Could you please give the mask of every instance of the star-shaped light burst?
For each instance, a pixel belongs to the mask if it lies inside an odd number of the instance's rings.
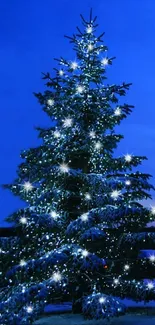
[[[106,299],[105,297],[100,297],[99,299],[99,303],[102,303],[100,304],[105,303]]]
[[[89,25],[86,29],[86,32],[90,34],[91,32],[92,34],[93,28],[92,30],[92,26]]]
[[[25,260],[21,260],[19,264],[21,266],[25,266],[27,264]]]
[[[114,284],[117,284],[115,285],[119,284],[119,279],[114,279]]]
[[[129,180],[128,180],[124,183],[127,185],[131,185],[131,181]]]
[[[151,207],[151,212],[154,216],[155,214],[155,207]]]
[[[67,164],[64,163],[60,164],[60,168],[59,166],[60,172],[64,173],[68,173],[69,172],[69,168]]]
[[[28,181],[26,181],[23,185],[24,190],[27,192],[31,191],[33,189],[33,185]]]
[[[27,224],[27,220],[26,217],[21,217],[20,219],[20,223],[23,224]]]
[[[56,130],[57,131],[53,131],[55,132],[53,133],[55,138],[59,138],[61,136],[60,132]]]
[[[73,120],[70,118],[66,118],[63,123],[63,126],[66,127],[71,127],[73,123]]]
[[[88,51],[92,51],[93,50],[93,46],[94,45],[90,44],[88,46]]]
[[[91,200],[91,195],[88,193],[85,194],[85,199],[87,200]]]
[[[121,114],[121,110],[118,106],[114,112],[115,117],[116,116],[120,116]]]
[[[154,288],[154,284],[151,282],[150,281],[147,285],[148,289],[153,289]]]
[[[84,87],[80,85],[78,86],[77,86],[76,90],[78,94],[80,94],[84,91]]]
[[[155,261],[155,255],[150,255],[149,260],[154,263]]]
[[[53,99],[49,99],[48,98],[47,103],[49,106],[53,106],[54,104],[54,100]]]
[[[88,213],[83,213],[85,214],[82,214],[80,218],[81,218],[82,221],[87,221],[88,219]]]
[[[111,193],[111,197],[114,199],[116,199],[121,195],[121,191],[115,190]]]
[[[108,59],[107,58],[103,58],[101,61],[102,64],[104,65],[108,65]]]
[[[78,66],[77,61],[76,63],[75,61],[71,63],[71,67],[73,70],[77,69]]]
[[[82,251],[82,255],[83,257],[87,257],[89,253],[86,249]]]
[[[125,157],[125,161],[127,162],[131,162],[132,158],[132,155],[128,154],[126,154]]]
[[[59,69],[59,74],[60,76],[64,75],[64,71],[61,69],[60,71]]]
[[[49,214],[51,218],[56,219],[57,219],[58,216],[56,212],[55,211],[51,211]]]
[[[33,307],[32,306],[28,306],[27,308],[26,306],[26,310],[28,313],[32,313],[33,311]]]
[[[101,149],[102,145],[100,141],[99,141],[95,143],[95,149],[97,149],[97,150]]]
[[[95,132],[94,131],[90,131],[89,135],[91,139],[92,138],[95,138]]]
[[[124,267],[125,270],[129,270],[130,267],[127,263]]]
[[[56,282],[57,282],[61,281],[62,277],[60,272],[58,271],[59,272],[54,272],[52,276],[52,280]]]

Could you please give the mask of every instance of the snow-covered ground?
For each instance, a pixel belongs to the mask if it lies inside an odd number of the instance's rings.
[[[128,314],[130,315],[120,316],[119,318],[115,318],[111,320],[109,322],[101,320],[84,320],[83,316],[81,315],[65,314],[61,314],[63,315],[53,315],[49,317],[45,317],[39,320],[34,323],[36,325],[107,325],[105,324],[112,325],[155,325],[155,316],[139,315],[134,315]]]

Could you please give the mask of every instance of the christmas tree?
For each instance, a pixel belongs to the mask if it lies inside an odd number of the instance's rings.
[[[132,297],[147,300],[155,297],[154,286],[152,282],[145,283],[135,279],[133,269],[137,259],[135,252],[136,243],[144,238],[145,232],[139,233],[153,218],[155,208],[151,211],[143,206],[140,201],[151,197],[149,192],[153,187],[149,182],[150,175],[142,173],[137,171],[133,172],[133,168],[138,166],[147,157],[128,154],[121,157],[115,157],[114,150],[123,136],[115,133],[115,128],[132,110],[133,106],[126,104],[119,104],[119,96],[125,96],[130,84],[110,85],[106,82],[106,67],[112,64],[113,58],[107,56],[107,49],[102,40],[102,35],[96,37],[96,17],[92,19],[92,11],[88,22],[81,16],[84,27],[83,31],[77,28],[78,32],[72,37],[67,36],[74,47],[76,54],[76,61],[71,62],[61,57],[58,62],[54,78],[48,73],[42,75],[48,89],[43,93],[34,94],[51,120],[51,128],[37,128],[43,143],[40,147],[25,150],[20,154],[24,161],[20,164],[17,172],[18,176],[13,183],[5,186],[27,203],[26,207],[15,212],[6,219],[14,223],[18,236],[11,243],[11,261],[4,278],[4,287],[1,293],[0,315],[2,324],[32,324],[35,318],[41,313],[48,302],[67,299],[73,301],[73,306],[79,306],[79,311],[89,318],[106,318],[124,313],[124,307],[119,301],[118,297]],[[131,263],[131,256],[136,259]]]

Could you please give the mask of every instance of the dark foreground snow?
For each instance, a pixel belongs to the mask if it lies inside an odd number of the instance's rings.
[[[107,325],[105,324],[114,325],[155,325],[155,316],[139,315],[133,315],[131,314],[127,315],[118,317],[120,318],[115,318],[109,321],[109,322],[101,320],[84,320],[83,316],[81,315],[67,314],[64,314],[60,315],[53,315],[49,317],[45,317],[35,322],[34,324],[39,325]]]

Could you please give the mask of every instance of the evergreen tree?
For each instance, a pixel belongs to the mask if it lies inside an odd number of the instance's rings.
[[[138,241],[146,234],[132,235],[132,231],[140,232],[153,217],[154,207],[151,212],[139,202],[143,199],[151,198],[149,192],[153,187],[149,182],[150,175],[139,172],[133,172],[133,168],[138,166],[146,157],[127,154],[122,157],[114,157],[114,150],[123,136],[115,133],[115,128],[132,110],[133,106],[126,104],[119,104],[119,97],[124,96],[130,85],[125,83],[108,85],[106,81],[106,67],[112,64],[113,58],[107,57],[107,49],[102,40],[102,35],[96,37],[96,16],[93,20],[91,11],[89,22],[81,16],[84,27],[83,33],[78,27],[78,33],[69,38],[76,52],[77,60],[73,63],[61,57],[58,61],[60,68],[56,68],[54,78],[48,73],[43,75],[48,90],[43,93],[35,94],[44,110],[49,116],[51,120],[51,127],[46,129],[38,127],[39,135],[44,142],[41,146],[22,151],[21,155],[25,162],[20,164],[17,172],[18,176],[13,183],[5,186],[27,203],[26,207],[15,212],[6,219],[10,222],[14,222],[18,236],[12,245],[13,251],[11,265],[8,269],[5,276],[5,286],[1,293],[2,302],[0,308],[2,324],[31,324],[40,313],[48,302],[64,299],[72,299],[74,306],[78,300],[80,310],[87,318],[104,318],[124,313],[124,307],[117,297],[127,296],[147,300],[155,297],[153,282],[146,283],[136,280],[132,271],[134,266],[133,255],[136,263],[137,257],[134,250]]]

